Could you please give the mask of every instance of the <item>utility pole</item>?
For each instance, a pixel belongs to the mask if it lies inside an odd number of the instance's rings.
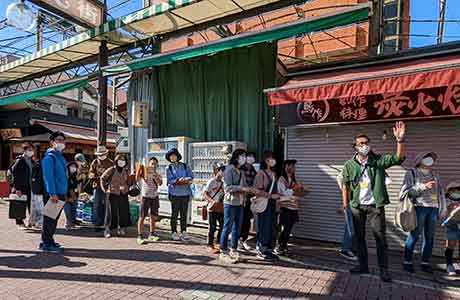
[[[446,4],[447,0],[439,0],[439,13],[438,22],[437,37],[436,41],[437,45],[441,44],[443,40],[444,30],[445,16]]]
[[[368,40],[368,50],[369,56],[373,56],[378,55],[381,51],[382,42],[383,38],[383,0],[373,0],[372,3],[373,7],[372,8],[373,13],[370,19],[369,31]]]
[[[97,141],[98,145],[106,145],[107,125],[107,97],[108,93],[107,86],[107,78],[103,76],[101,68],[108,65],[108,54],[107,41],[103,39],[100,44],[98,62],[99,66],[98,85],[98,107],[97,130]],[[102,23],[105,23],[107,19],[107,0],[104,0],[104,10]]]
[[[40,51],[42,48],[42,36],[43,32],[42,19],[41,11],[39,10],[38,9],[36,20],[36,52]]]

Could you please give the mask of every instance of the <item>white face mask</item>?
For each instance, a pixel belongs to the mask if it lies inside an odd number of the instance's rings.
[[[69,169],[70,173],[75,173],[77,170],[78,169],[74,167],[70,167]]]
[[[108,158],[107,157],[107,156],[105,155],[97,157],[100,158],[98,159],[102,161]]]
[[[62,152],[65,148],[65,144],[63,143],[56,143],[55,145],[55,149],[60,152]]]
[[[29,158],[34,156],[34,152],[32,151],[25,151],[25,153],[24,153],[26,157],[30,157]]]
[[[122,160],[119,160],[117,163],[118,167],[122,168],[126,166],[126,161]]]
[[[251,156],[249,157],[247,157],[247,163],[253,165],[255,162],[255,158]]]
[[[357,152],[362,155],[365,156],[367,156],[369,153],[371,149],[372,148],[368,145],[362,145],[364,146],[357,147]]]
[[[429,167],[433,166],[434,162],[434,160],[431,156],[427,156],[429,157],[426,157],[421,160],[421,164],[422,164],[427,167]]]
[[[268,166],[272,168],[275,166],[276,166],[276,160],[273,159],[269,159],[267,163]]]
[[[238,159],[238,163],[241,167],[242,166],[246,163],[246,156],[240,156]]]
[[[453,200],[460,200],[460,192],[452,192],[454,193],[450,193],[449,198]]]

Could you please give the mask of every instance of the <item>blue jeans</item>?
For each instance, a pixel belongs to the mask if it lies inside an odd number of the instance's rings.
[[[422,249],[422,263],[428,263],[432,255],[433,246],[434,242],[434,236],[437,222],[438,218],[438,208],[422,207],[416,207],[417,223],[417,227],[412,231],[410,233],[405,242],[404,257],[405,262],[412,263],[413,256],[413,252],[416,244],[421,234],[423,234]]]
[[[276,201],[270,198],[268,201],[267,207],[265,211],[257,215],[257,229],[256,240],[257,240],[256,244],[258,248],[261,253],[269,252],[273,249],[274,227],[274,221],[276,214]]]
[[[220,241],[220,247],[222,251],[228,251],[228,237],[231,232],[232,234],[231,248],[237,250],[238,242],[240,234],[240,230],[243,217],[243,206],[233,206],[226,203],[224,206],[224,223]]]
[[[77,203],[76,199],[74,202],[66,202],[63,209],[64,209],[64,213],[66,217],[67,223],[67,225],[75,224],[76,220]]]
[[[345,212],[345,227],[344,234],[342,242],[342,251],[352,251],[353,249],[353,240],[354,230],[352,214],[350,207],[351,206],[348,206]]]

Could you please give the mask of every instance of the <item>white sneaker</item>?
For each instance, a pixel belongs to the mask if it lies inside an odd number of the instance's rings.
[[[239,261],[239,254],[237,250],[233,249],[231,249],[230,252],[229,257],[230,255],[230,257],[233,261],[235,263]]]
[[[180,236],[180,240],[185,241],[189,241],[190,239],[190,238],[186,232],[182,233]]]
[[[110,238],[111,236],[111,232],[108,230],[106,230],[104,234],[105,239],[106,238]]]
[[[227,264],[232,264],[236,262],[232,259],[232,258],[228,253],[222,252],[219,256],[219,260],[224,263]]]
[[[447,265],[447,270],[448,276],[456,276],[457,274],[457,273],[454,266],[450,264],[451,265]]]
[[[243,243],[243,248],[247,251],[251,251],[252,249],[252,248],[246,241],[244,242]]]
[[[171,238],[173,241],[179,241],[181,240],[180,236],[176,233],[172,233]]]

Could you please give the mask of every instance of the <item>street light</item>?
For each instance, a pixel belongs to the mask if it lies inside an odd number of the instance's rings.
[[[24,3],[24,0],[19,0],[18,2],[10,4],[7,8],[6,13],[7,20],[7,24],[12,26],[20,30],[25,31],[31,31],[35,27],[36,23],[36,16],[34,12]]]

